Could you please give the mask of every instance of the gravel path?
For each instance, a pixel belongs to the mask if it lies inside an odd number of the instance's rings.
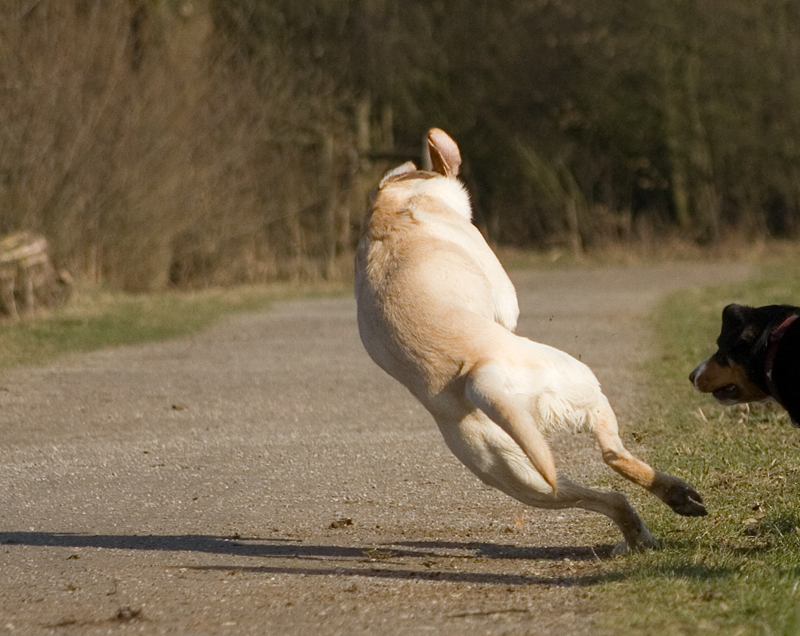
[[[581,511],[549,512],[530,510],[479,482],[447,452],[431,418],[403,389],[371,363],[358,340],[353,299],[345,298],[284,303],[268,313],[235,317],[202,334],[169,342],[66,357],[48,366],[0,372],[0,634],[438,634],[597,634],[597,608],[585,591],[602,576],[596,563],[620,537],[607,519]],[[593,367],[620,416],[623,432],[636,428],[637,399],[643,386],[635,368],[649,354],[648,312],[671,290],[747,277],[748,266],[735,264],[673,264],[648,267],[515,273],[522,314],[518,332],[568,351]],[[578,435],[554,440],[558,458],[588,484],[596,483],[598,470],[608,475],[589,436]]]

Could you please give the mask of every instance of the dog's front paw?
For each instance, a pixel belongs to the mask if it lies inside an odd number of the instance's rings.
[[[705,516],[707,512],[701,497],[691,485],[676,477],[662,473],[657,473],[651,492],[658,497],[676,513],[686,516]]]
[[[686,516],[703,516],[707,515],[706,509],[701,497],[694,488],[687,484],[685,488],[677,492],[675,497],[666,503],[677,513]]]

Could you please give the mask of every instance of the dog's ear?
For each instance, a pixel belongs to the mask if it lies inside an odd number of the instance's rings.
[[[760,335],[762,330],[760,326],[751,320],[753,311],[751,307],[737,304],[730,304],[724,308],[722,315],[723,330],[735,335],[746,342],[755,342]]]
[[[447,177],[454,177],[458,175],[461,159],[460,153],[457,145],[453,139],[442,130],[437,128],[433,128],[428,131],[427,140],[431,161],[433,171]]]
[[[723,309],[722,316],[723,322],[737,322],[742,320],[744,312],[747,308],[745,306],[737,304],[729,304]]]
[[[391,170],[384,174],[379,184],[379,188],[382,186],[389,180],[417,170],[416,166],[413,162],[409,161]]]

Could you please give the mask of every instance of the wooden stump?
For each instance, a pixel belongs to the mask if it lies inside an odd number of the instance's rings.
[[[8,235],[0,240],[0,314],[15,320],[19,319],[20,313],[33,313],[37,305],[50,306],[63,302],[68,297],[70,289],[70,278],[66,272],[57,274],[48,256],[46,239],[42,236],[23,231]]]

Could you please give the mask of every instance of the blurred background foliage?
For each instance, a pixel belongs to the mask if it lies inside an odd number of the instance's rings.
[[[46,235],[57,263],[80,279],[127,290],[341,276],[347,270],[369,192],[384,169],[410,158],[418,161],[426,128],[439,125],[457,139],[465,159],[463,177],[472,192],[477,223],[494,244],[537,249],[558,247],[575,252],[675,239],[707,247],[734,235],[760,239],[797,236],[800,226],[800,8],[798,0],[606,0],[131,0],[4,0],[0,5],[0,234],[25,229]]]

